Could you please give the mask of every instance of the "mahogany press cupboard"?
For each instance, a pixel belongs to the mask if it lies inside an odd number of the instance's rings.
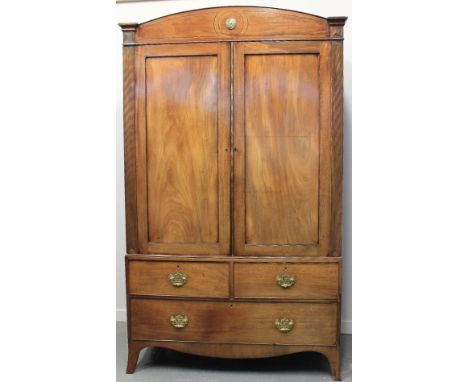
[[[320,352],[328,358],[333,377],[340,380],[340,334],[343,104],[343,28],[346,17],[324,18],[295,11],[258,7],[219,7],[179,13],[142,23],[123,23],[125,167],[127,256],[126,264],[128,329],[128,373],[134,373],[140,350],[151,345],[199,355],[232,358],[268,357],[306,351]]]

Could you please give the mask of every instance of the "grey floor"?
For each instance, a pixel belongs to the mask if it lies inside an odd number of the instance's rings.
[[[297,382],[332,381],[329,371],[327,359],[318,353],[302,353],[266,359],[246,360],[233,360],[219,359],[189,355],[173,351],[154,348],[147,348],[141,351],[135,374],[129,375],[125,374],[127,353],[126,328],[126,323],[117,322],[117,352],[116,356],[117,374],[117,381],[148,382],[162,381],[179,382],[228,382],[235,381],[258,382]],[[342,335],[342,375],[343,381],[351,381],[351,357],[352,339],[351,335]]]

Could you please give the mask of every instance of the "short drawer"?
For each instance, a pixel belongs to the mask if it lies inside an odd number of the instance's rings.
[[[291,303],[215,302],[162,300],[133,298],[131,302],[131,335],[133,340],[159,340],[190,341],[214,343],[294,344],[311,345],[332,345],[336,344],[337,307],[336,303]]]
[[[337,299],[339,288],[339,263],[285,264],[264,263],[262,264],[235,264],[234,269],[234,288],[236,297],[268,298],[297,299]]]
[[[128,266],[128,293],[133,294],[164,296],[205,297],[229,297],[229,271],[228,264],[210,263],[156,261],[129,261]]]

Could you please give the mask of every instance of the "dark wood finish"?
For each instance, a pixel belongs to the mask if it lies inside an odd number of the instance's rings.
[[[235,297],[264,298],[299,299],[325,299],[338,300],[338,291],[339,265],[331,263],[311,264],[277,264],[273,263],[261,264],[244,264],[236,263],[234,269]],[[294,276],[295,280],[294,285],[286,289],[278,285],[276,277],[284,273]]]
[[[346,17],[324,18],[299,12],[261,7],[217,7],[170,15],[141,24],[122,23],[124,50],[124,110],[127,253],[126,260],[128,347],[127,373],[134,373],[141,348],[156,346],[207,356],[238,358],[267,357],[304,351],[320,352],[328,359],[333,379],[340,380],[341,249],[343,150],[343,30]],[[273,322],[282,317],[293,319],[296,325],[290,332],[280,333]],[[175,314],[187,314],[190,323],[183,329],[174,329],[168,318]],[[297,279],[292,287],[284,289],[277,285],[276,277],[285,271]],[[178,289],[169,282],[169,274],[178,271],[188,275],[188,282]],[[230,30],[225,23],[228,18],[236,18],[236,26]]]
[[[138,261],[131,261],[128,270],[129,286],[129,293],[134,294],[162,296],[209,297],[229,297],[229,264],[211,263],[156,262]],[[187,281],[185,285],[178,287],[173,286],[170,282],[169,275],[179,272],[187,276]]]
[[[137,197],[139,245],[142,253],[195,254],[228,254],[230,247],[230,210],[229,189],[230,157],[226,149],[229,145],[229,48],[226,43],[137,47],[136,56],[137,120]]]
[[[124,167],[125,175],[125,195],[126,217],[126,233],[127,253],[139,253],[137,226],[136,187],[136,177],[135,114],[135,47],[126,45],[123,49],[123,73],[124,85],[123,90],[124,100],[123,104],[124,110],[124,153],[125,163]],[[120,24],[124,33],[124,41],[130,42],[134,40],[134,35],[136,30],[137,24]]]
[[[129,341],[128,346],[128,356],[126,373],[129,374],[133,374],[135,370],[138,360],[140,352],[145,347],[142,343],[131,341]]]
[[[336,313],[336,304],[277,303],[219,302],[185,301],[132,299],[131,303],[132,319],[132,339],[137,340],[159,340],[190,341],[214,343],[288,344],[305,345],[335,345],[336,335],[336,326],[334,320]],[[282,333],[275,326],[275,319],[286,317],[295,321],[294,327],[290,332]],[[186,327],[181,329],[174,328],[170,322],[170,316],[179,314],[186,315],[189,321]]]
[[[327,256],[329,252],[331,175],[330,170],[330,108],[329,43],[309,42],[281,42],[259,43],[236,43],[234,59],[235,117],[234,142],[236,155],[234,161],[234,246],[236,255]]]

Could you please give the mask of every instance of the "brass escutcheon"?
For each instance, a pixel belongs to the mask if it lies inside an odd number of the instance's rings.
[[[232,30],[236,28],[237,24],[237,22],[235,18],[229,18],[225,20],[225,25],[227,29]]]
[[[288,332],[292,330],[294,326],[294,321],[287,318],[278,318],[277,320],[276,318],[275,324],[276,328],[281,332]]]
[[[176,273],[172,274],[169,275],[169,280],[171,284],[175,287],[181,287],[186,284],[187,280],[187,275],[184,274],[178,271]]]
[[[172,325],[172,326],[178,329],[184,328],[188,323],[188,317],[185,315],[173,315],[170,317],[170,321]]]
[[[295,277],[285,272],[281,275],[279,275],[276,277],[276,281],[279,286],[286,289],[292,287],[295,283]]]

